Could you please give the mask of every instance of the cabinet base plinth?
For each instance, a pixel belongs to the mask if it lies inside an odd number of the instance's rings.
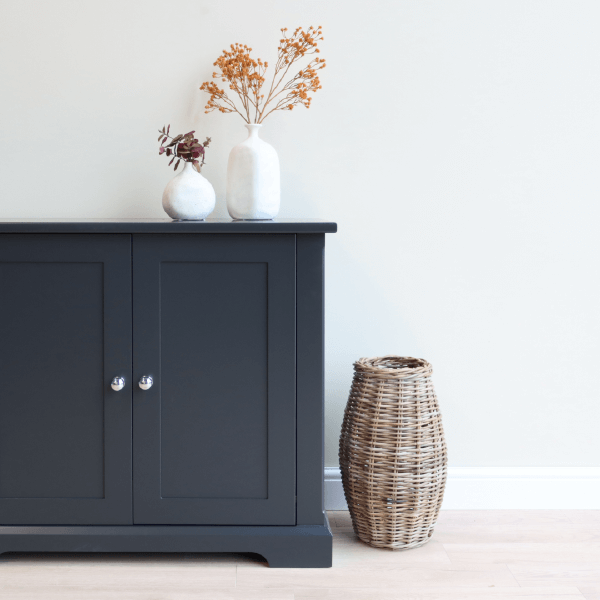
[[[273,526],[166,526],[142,525],[120,526],[0,526],[0,553],[11,552],[163,552],[247,552],[261,554],[272,568],[319,568],[332,567],[332,534],[326,519],[323,525]]]

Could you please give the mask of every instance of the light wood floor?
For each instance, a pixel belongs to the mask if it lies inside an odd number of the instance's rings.
[[[433,539],[423,548],[406,551],[389,551],[373,549],[355,540],[347,512],[331,512],[330,519],[334,532],[334,567],[330,569],[269,569],[258,557],[232,554],[124,555],[42,555],[0,555],[0,599],[5,600],[190,600],[285,600],[326,598],[344,600],[424,600],[465,599],[600,600],[600,511],[442,511]]]

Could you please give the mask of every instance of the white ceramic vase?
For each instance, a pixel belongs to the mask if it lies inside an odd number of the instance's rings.
[[[183,170],[168,183],[163,193],[162,202],[164,210],[173,220],[203,220],[215,209],[215,190],[208,180],[195,170],[192,163],[184,162]]]
[[[273,147],[259,138],[258,132],[262,125],[256,124],[247,124],[249,135],[247,139],[233,148],[229,156],[227,172],[227,190],[226,195],[228,212],[233,219],[250,220],[267,220],[275,218],[279,211],[280,203],[280,173],[278,155]]]

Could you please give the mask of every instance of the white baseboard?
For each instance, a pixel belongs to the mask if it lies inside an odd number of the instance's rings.
[[[600,467],[450,467],[442,509],[600,509]],[[347,507],[342,488],[340,470],[336,467],[325,467],[325,509],[330,510],[346,510]]]
[[[347,505],[342,486],[340,469],[337,467],[325,467],[324,472],[324,506],[326,510],[347,510]]]

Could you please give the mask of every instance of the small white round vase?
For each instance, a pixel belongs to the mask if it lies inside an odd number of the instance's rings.
[[[195,170],[192,163],[184,162],[183,170],[168,183],[163,193],[162,204],[165,211],[173,220],[203,220],[214,210],[216,197],[214,189],[208,180]]]
[[[233,219],[248,220],[270,220],[277,216],[280,206],[280,173],[279,162],[277,153],[273,147],[259,138],[258,134],[261,124],[247,124],[249,135],[247,139],[233,148],[229,156],[227,172],[227,190],[226,195],[228,212]]]

